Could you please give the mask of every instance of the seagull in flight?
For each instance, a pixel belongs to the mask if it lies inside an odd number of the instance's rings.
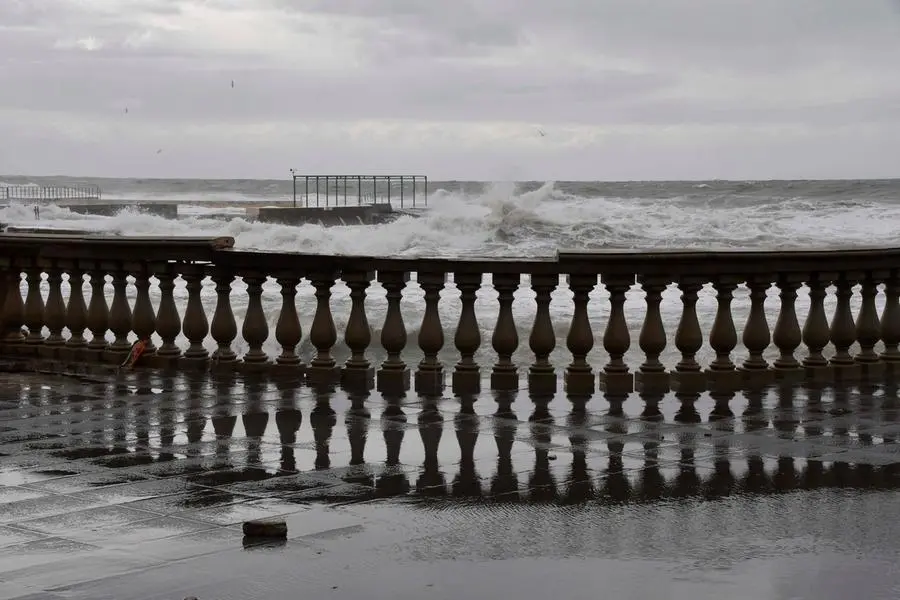
[[[546,134],[543,129],[538,129],[538,133],[540,137],[546,137]]]

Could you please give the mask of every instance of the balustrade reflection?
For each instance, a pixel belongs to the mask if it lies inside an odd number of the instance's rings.
[[[747,274],[665,275],[666,269],[605,273],[602,254],[592,262],[501,263],[502,268],[485,261],[381,261],[376,268],[332,265],[301,269],[246,267],[228,263],[17,258],[3,271],[2,352],[8,356],[38,358],[61,363],[123,363],[137,339],[147,342],[137,366],[162,369],[229,370],[296,376],[296,383],[340,384],[348,389],[441,394],[448,384],[455,395],[479,394],[483,385],[499,392],[519,389],[524,383],[533,393],[554,394],[560,382],[568,393],[590,396],[599,390],[626,394],[636,390],[647,393],[711,391],[726,399],[737,390],[783,382],[880,382],[894,377],[900,364],[900,269],[821,271],[759,272]],[[714,317],[706,332],[698,316],[698,296],[706,288]],[[660,310],[664,293],[679,293],[681,305],[677,321]],[[374,288],[384,293],[384,313],[376,318],[367,299]],[[643,315],[626,314],[626,295],[643,294]],[[512,307],[530,293],[534,298],[527,322]],[[739,293],[749,301],[744,322],[736,322],[735,299]],[[494,294],[492,324],[484,336],[485,318],[479,312]],[[339,314],[333,295],[336,285],[350,290]],[[446,304],[450,299],[460,307],[454,323],[447,322]],[[799,291],[808,292],[809,308],[798,312]],[[301,326],[301,313],[312,316],[308,329]],[[301,298],[297,290],[312,287],[312,297]],[[564,365],[556,360],[562,351],[569,352]],[[521,363],[521,353],[530,350],[531,360]],[[419,361],[410,360],[409,349],[418,351]],[[639,329],[634,349],[632,330]],[[703,365],[704,350],[711,358]]]
[[[221,383],[238,389],[224,397],[206,380],[161,378],[144,374],[132,377],[124,384],[131,397],[124,401],[116,384],[97,385],[88,393],[55,393],[41,388],[22,392],[17,425],[24,432],[46,432],[48,437],[22,435],[21,449],[44,451],[59,466],[69,461],[78,477],[60,477],[47,488],[67,493],[78,490],[66,487],[66,479],[88,487],[161,478],[176,478],[200,486],[173,499],[184,511],[233,502],[251,496],[276,497],[287,502],[342,502],[406,496],[422,502],[465,502],[467,507],[500,503],[581,504],[653,503],[675,499],[712,499],[744,494],[760,495],[832,488],[883,490],[900,488],[900,470],[893,425],[900,409],[895,388],[887,395],[854,394],[850,389],[800,388],[784,385],[765,396],[750,397],[740,413],[724,417],[708,405],[685,404],[673,415],[638,413],[610,394],[603,413],[589,413],[575,397],[564,408],[542,404],[525,392],[501,392],[489,411],[469,396],[459,402],[432,396],[400,397],[375,401],[366,394],[345,394],[325,386],[307,395],[285,381],[275,385],[260,378],[224,378]],[[13,442],[5,441],[2,452],[11,454]],[[75,463],[90,463],[91,469],[75,468]]]

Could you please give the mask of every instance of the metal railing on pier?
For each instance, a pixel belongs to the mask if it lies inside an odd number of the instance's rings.
[[[298,206],[298,194],[302,194],[302,207],[347,206],[399,202],[400,208],[414,208],[427,205],[428,185],[428,177],[421,175],[311,175],[299,174],[292,170],[293,185],[292,198],[294,208]]]
[[[100,200],[102,195],[100,187],[95,185],[59,186],[15,185],[0,187],[0,197],[8,201],[28,201],[51,202],[69,200]]]

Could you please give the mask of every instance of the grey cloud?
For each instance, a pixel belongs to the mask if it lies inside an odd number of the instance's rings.
[[[529,68],[503,69],[448,68],[435,73],[426,67],[387,71],[369,79],[365,90],[354,74],[323,74],[292,71],[231,68],[184,70],[180,59],[138,62],[90,57],[69,62],[53,76],[54,93],[48,93],[44,86],[22,84],[35,74],[29,65],[0,70],[0,87],[6,89],[3,104],[10,108],[56,111],[96,115],[120,112],[126,98],[140,98],[140,109],[131,111],[132,117],[159,120],[263,120],[288,117],[303,119],[312,115],[328,119],[383,118],[450,120],[474,118],[481,120],[506,120],[510,119],[606,122],[605,108],[665,87],[669,82],[665,78],[615,71],[601,71],[587,76],[556,72],[539,72]],[[230,88],[230,80],[236,80],[236,88]]]
[[[900,124],[900,85],[895,74],[900,55],[900,0],[790,0],[470,0],[454,2],[411,0],[203,0],[121,0],[121,6],[64,0],[0,0],[0,108],[23,116],[15,122],[0,123],[3,138],[20,140],[15,160],[30,154],[36,162],[45,152],[28,135],[27,115],[107,124],[127,137],[131,148],[143,147],[141,128],[151,125],[168,130],[195,124],[216,124],[225,140],[242,125],[391,119],[409,122],[524,122],[548,127],[659,127],[660,135],[638,140],[612,133],[602,142],[585,133],[585,147],[605,157],[607,143],[640,149],[649,156],[664,156],[665,126],[687,126],[737,137],[731,130],[785,130],[777,148],[769,152],[771,169],[779,169],[794,154],[806,152],[832,169],[837,160],[823,147],[838,140],[862,155],[885,152],[900,145],[887,136]],[[228,45],[226,27],[215,41],[158,25],[160,20],[179,22],[190,5],[223,11],[263,11],[280,35],[297,34],[296,43]],[[745,153],[762,165],[767,155],[745,138],[728,141],[676,142],[718,165],[743,162]],[[438,134],[421,139],[422,150],[403,160],[454,160],[479,167],[492,155],[452,154]],[[356,52],[332,69],[303,60],[317,40]],[[529,161],[549,150],[520,150],[509,141],[502,151]],[[336,163],[353,154],[339,146],[318,149]],[[89,52],[70,46],[90,35],[104,44]],[[665,163],[667,168],[699,169],[689,161]],[[291,144],[272,134],[275,155]],[[194,153],[179,160],[194,161],[206,141],[197,139]],[[582,165],[592,161],[567,154],[567,164]],[[92,146],[86,156],[107,156],[109,152]],[[126,43],[146,35],[146,44]],[[364,152],[358,160],[376,160]]]
[[[465,54],[487,48],[516,46],[521,40],[523,31],[518,20],[508,19],[506,10],[498,11],[492,8],[507,1],[483,2],[472,0],[462,0],[455,2],[421,2],[414,0],[387,0],[380,2],[367,2],[363,0],[267,0],[269,5],[290,13],[309,13],[339,17],[355,17],[372,21],[370,42],[384,54],[388,48],[393,55],[404,56],[417,49],[414,40],[425,38],[430,41],[431,54],[449,56]]]
[[[74,61],[52,78],[53,94],[40,85],[15,85],[33,74],[26,65],[7,82],[8,70],[0,71],[0,87],[5,89],[3,105],[11,108],[63,112],[97,117],[114,115],[126,127],[129,119],[163,122],[249,122],[314,118],[350,121],[363,118],[452,121],[479,120],[576,123],[595,125],[626,123],[658,125],[687,124],[800,124],[813,126],[840,123],[900,122],[900,92],[885,96],[774,107],[759,107],[750,102],[665,98],[665,91],[678,80],[673,77],[635,74],[610,70],[578,75],[529,69],[446,69],[437,73],[415,68],[383,73],[369,81],[364,91],[354,74],[324,74],[279,70],[225,68],[184,71],[181,58],[147,60],[147,64],[111,58]],[[124,107],[131,105],[129,115],[122,115]]]
[[[849,55],[864,55],[876,47],[892,51],[897,57],[900,17],[896,0],[874,0],[865,4],[836,0],[760,0],[752,2],[727,0],[608,0],[589,2],[582,0],[557,0],[551,3],[539,0],[495,0],[491,2],[416,2],[412,0],[369,2],[362,0],[268,0],[272,4],[287,10],[368,18],[384,24],[426,31],[431,35],[465,41],[477,40],[484,45],[513,44],[527,32],[536,35],[557,33],[593,49],[631,57],[650,57],[658,61],[703,64],[720,64],[737,59],[745,66],[764,65],[774,69],[786,63],[813,61],[823,49],[839,50]]]

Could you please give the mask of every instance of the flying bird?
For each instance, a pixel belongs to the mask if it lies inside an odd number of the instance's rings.
[[[160,154],[162,151],[162,149],[158,149],[156,153],[156,154]]]
[[[233,89],[235,85],[234,82],[234,80],[231,80],[231,88]]]
[[[538,133],[540,137],[545,137],[546,135],[546,134],[542,129],[538,129]]]

